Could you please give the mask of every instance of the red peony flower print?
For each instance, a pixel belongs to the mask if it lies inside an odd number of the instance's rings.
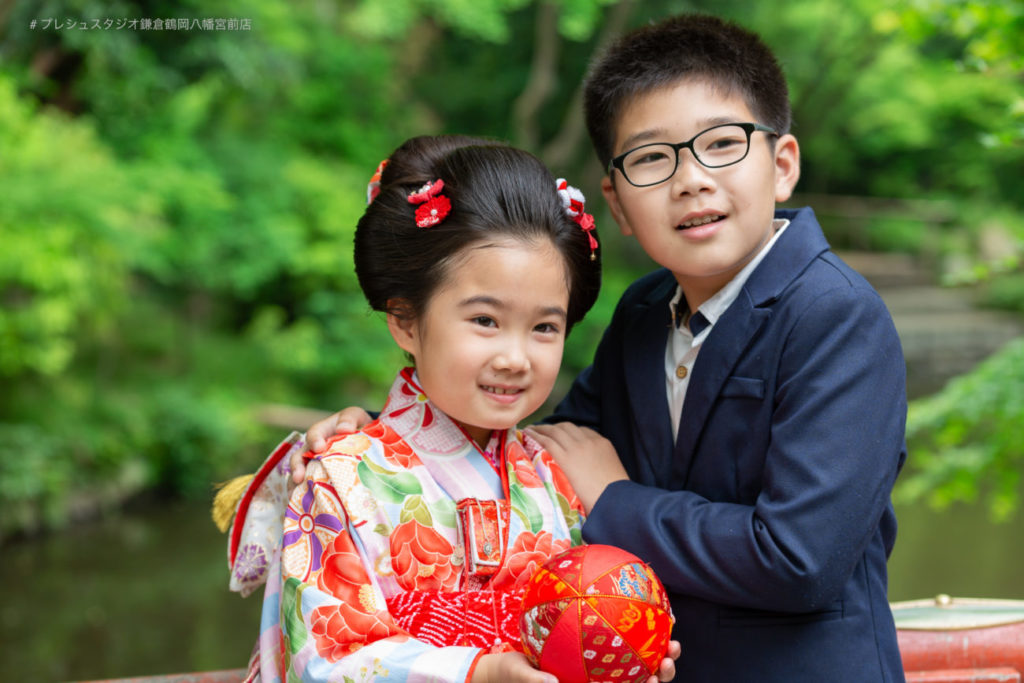
[[[319,589],[332,595],[342,601],[354,605],[360,605],[360,589],[370,585],[370,579],[353,544],[352,538],[345,533],[337,537],[325,551],[322,558],[322,571],[317,578],[317,585]]]
[[[311,614],[311,630],[318,654],[329,661],[334,662],[364,645],[380,639],[403,634],[385,610],[369,614],[361,612],[345,602],[335,605],[317,607]]]
[[[548,469],[550,473],[552,482],[557,493],[562,494],[567,500],[570,506],[582,515],[584,511],[583,505],[562,469],[547,451],[541,451],[539,456],[542,462]]]
[[[371,438],[377,439],[382,443],[385,460],[392,464],[405,469],[421,464],[420,460],[410,447],[395,430],[379,421],[377,421],[363,429],[365,434]]]
[[[507,553],[507,560],[505,565],[493,580],[494,587],[503,589],[508,585],[519,587],[523,586],[532,576],[538,567],[553,555],[569,548],[571,542],[567,539],[555,539],[550,532],[543,530],[535,534],[527,530],[519,535]]]
[[[543,488],[544,485],[522,447],[519,443],[510,443],[506,450],[506,456],[507,460],[512,466],[517,479],[522,486],[526,488]]]
[[[453,548],[451,544],[433,528],[425,526],[415,520],[411,520],[397,525],[392,532],[389,540],[392,559],[392,567],[399,585],[406,590],[453,590],[457,585],[458,575],[451,563]]]

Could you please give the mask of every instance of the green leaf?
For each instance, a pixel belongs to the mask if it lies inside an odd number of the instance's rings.
[[[413,520],[424,526],[429,527],[433,527],[433,520],[429,508],[420,495],[415,495],[407,498],[402,508],[400,515],[400,522],[403,523]]]
[[[438,524],[451,528],[456,527],[456,510],[454,502],[449,498],[445,497],[435,501],[428,503],[430,511]]]
[[[380,475],[389,476],[395,473],[393,470],[388,469],[368,458],[364,458],[360,465],[364,464],[375,473]]]
[[[409,472],[402,472],[392,473],[382,470],[387,474],[380,474],[368,464],[368,459],[362,459],[357,468],[357,473],[361,482],[379,498],[387,502],[400,503],[408,496],[422,493],[422,488],[417,478]]]
[[[983,498],[994,521],[1004,521],[1020,508],[1020,472],[1024,455],[1024,338],[1009,343],[970,372],[949,382],[940,393],[912,402],[908,411],[907,440],[909,453],[906,470],[897,482],[893,499],[903,502],[925,499],[934,507],[941,508],[956,502],[972,502]]]
[[[307,639],[306,627],[301,612],[301,594],[306,585],[294,577],[289,577],[282,588],[280,612],[281,626],[287,640],[289,652],[293,655],[300,651]]]
[[[521,486],[517,485],[510,486],[510,500],[513,510],[517,511],[525,521],[525,525],[534,533],[540,531],[543,527],[543,517],[539,508],[534,500],[524,492]]]

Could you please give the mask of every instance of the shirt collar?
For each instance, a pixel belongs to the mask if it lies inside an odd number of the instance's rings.
[[[711,328],[736,299],[743,286],[756,268],[767,255],[791,222],[787,219],[773,219],[774,234],[769,241],[726,285],[698,307],[698,311],[708,320],[707,330]],[[682,289],[677,284],[676,291],[669,304],[672,320],[676,320],[677,310],[681,302],[685,306],[682,296]]]

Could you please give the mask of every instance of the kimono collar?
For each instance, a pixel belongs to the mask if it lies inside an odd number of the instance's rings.
[[[514,445],[523,448],[517,429],[494,430],[485,449],[479,448],[475,441],[450,417],[434,405],[423,392],[413,368],[407,367],[400,372],[393,385],[379,419],[410,447],[438,484],[455,500],[478,495],[479,486],[484,480],[471,473],[471,456],[477,454],[489,461],[496,477],[493,481],[495,495],[503,495],[507,498],[510,493],[507,466],[503,457],[508,448]]]
[[[387,401],[379,418],[399,434],[422,455],[429,457],[449,457],[464,456],[468,452],[478,448],[475,441],[450,417],[434,405],[423,391],[414,368],[408,367],[402,369],[391,388]],[[518,441],[517,429],[513,428],[506,430],[494,430],[486,448],[479,450],[494,453],[502,441]]]

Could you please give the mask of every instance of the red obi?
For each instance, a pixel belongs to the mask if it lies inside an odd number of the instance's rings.
[[[437,646],[469,646],[489,649],[504,642],[510,644],[516,651],[522,651],[519,622],[525,588],[509,591],[491,591],[487,590],[450,592],[434,591],[414,591],[402,593],[386,600],[388,609],[398,626],[416,638]]]
[[[519,623],[525,591],[525,587],[511,590],[413,591],[402,593],[386,600],[389,612],[399,627],[416,638],[437,646],[464,646],[484,648],[494,651],[522,650]],[[510,508],[508,500],[484,500],[465,498],[458,501],[456,508],[459,543],[463,551],[463,585],[485,585],[498,572],[504,561],[508,543]]]

